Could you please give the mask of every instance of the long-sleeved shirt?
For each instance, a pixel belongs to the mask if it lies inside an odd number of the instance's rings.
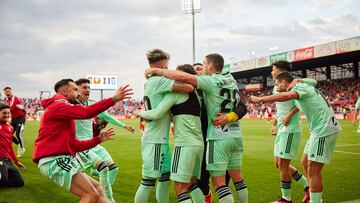
[[[89,140],[83,141],[76,140],[75,119],[87,119],[92,118],[115,104],[112,98],[102,100],[90,106],[76,105],[69,103],[64,96],[58,94],[53,97],[42,101],[42,104],[45,109],[40,125],[39,134],[35,142],[35,146],[33,156],[33,160],[36,164],[42,158],[51,156],[62,155],[70,155],[75,156],[76,152],[83,151],[94,147],[101,142],[99,137],[95,137]]]

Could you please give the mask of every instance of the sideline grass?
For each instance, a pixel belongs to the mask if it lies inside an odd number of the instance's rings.
[[[254,203],[270,202],[278,198],[280,194],[280,185],[278,172],[273,163],[273,143],[274,137],[270,136],[268,132],[270,125],[264,120],[242,120],[241,125],[243,130],[244,146],[243,169],[244,176],[249,189],[249,202]],[[360,178],[360,135],[356,133],[356,128],[351,125],[351,121],[340,121],[343,130],[338,138],[336,150],[350,153],[345,153],[335,152],[331,164],[326,166],[323,171],[324,193],[323,192],[324,202],[339,202],[360,199],[360,188],[359,184]],[[72,202],[78,202],[78,198],[68,192],[64,189],[57,186],[41,175],[35,164],[31,161],[31,157],[33,150],[33,144],[37,134],[39,122],[27,122],[24,133],[26,149],[25,155],[21,160],[25,165],[27,170],[23,174],[25,181],[25,185],[23,188],[11,189],[0,188],[0,203],[20,203],[24,202],[28,203],[49,202],[59,203]],[[118,203],[131,203],[141,180],[141,137],[138,129],[135,135],[131,135],[124,130],[117,128],[116,130],[117,136],[115,140],[104,143],[103,146],[106,147],[119,167],[119,172],[116,183],[113,188],[115,198]],[[302,187],[293,182],[292,187],[293,202],[300,202],[303,195]],[[303,122],[304,131],[299,156],[293,163],[298,169],[303,147],[308,137],[308,130]],[[137,130],[139,125],[138,120],[125,120],[124,122],[134,126]],[[176,202],[176,197],[172,185],[170,191],[170,202]],[[150,202],[155,202],[155,190],[151,197]]]

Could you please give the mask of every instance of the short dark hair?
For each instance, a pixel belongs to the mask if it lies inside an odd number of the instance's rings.
[[[149,64],[152,64],[162,60],[168,60],[170,59],[170,55],[162,50],[160,49],[152,49],[154,50],[149,50],[146,54]]]
[[[214,53],[212,54],[210,54],[205,57],[208,61],[209,63],[213,63],[214,67],[214,68],[216,71],[220,71],[221,72],[223,68],[224,64],[224,60],[222,56],[220,54]]]
[[[90,85],[90,80],[86,78],[82,78],[78,79],[76,82],[75,80],[76,85],[80,86],[81,84],[85,83],[89,83]]]
[[[203,64],[201,63],[195,63],[194,62],[193,67],[197,65],[203,66]]]
[[[10,109],[10,106],[6,105],[8,104],[2,103],[0,101],[0,110],[6,109]]]
[[[4,91],[8,89],[11,90],[11,87],[7,86],[3,88],[3,92]]]
[[[290,72],[292,70],[292,66],[290,62],[285,60],[278,60],[280,61],[276,61],[272,63],[272,66],[274,66],[284,71],[286,71]]]
[[[287,82],[291,83],[294,79],[290,72],[285,71],[285,72],[280,73],[276,78],[276,80],[281,81],[285,80]]]
[[[190,74],[195,75],[197,74],[195,70],[192,65],[188,64],[185,64],[177,66],[176,70],[182,71]]]
[[[55,92],[59,92],[57,91],[63,86],[67,85],[71,82],[74,82],[74,80],[70,79],[63,79],[59,81],[55,84],[54,88]]]

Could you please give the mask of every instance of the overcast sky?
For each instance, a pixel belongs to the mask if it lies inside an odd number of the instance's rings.
[[[0,0],[0,87],[11,86],[15,95],[23,97],[39,97],[39,90],[50,90],[53,94],[53,84],[61,78],[70,78],[77,79],[88,74],[117,74],[120,84],[130,84],[134,89],[136,98],[142,98],[144,81],[143,70],[148,66],[145,55],[148,49],[160,48],[170,53],[171,57],[170,67],[174,68],[177,64],[192,63],[192,31],[191,16],[184,14],[181,8],[181,0],[16,0]],[[306,0],[302,1],[268,0],[202,0],[202,13],[196,15],[197,59],[201,62],[206,54],[216,52],[222,54],[228,63],[235,59],[239,60],[248,59],[247,53],[254,51],[256,56],[269,55],[269,47],[276,46],[280,52],[352,37],[360,35],[360,0]],[[93,92],[93,98],[98,97],[98,92]]]

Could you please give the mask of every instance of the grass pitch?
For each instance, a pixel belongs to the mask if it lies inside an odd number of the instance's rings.
[[[243,169],[244,177],[249,190],[249,203],[272,202],[280,196],[280,185],[279,174],[273,163],[273,145],[274,137],[268,133],[270,126],[265,120],[242,120],[241,124],[243,131],[244,146]],[[341,125],[343,129],[338,139],[336,150],[330,165],[326,165],[323,171],[323,179],[324,187],[323,196],[324,202],[332,203],[360,199],[360,134],[356,134],[356,127],[351,126],[351,121],[340,121]],[[33,144],[38,132],[39,122],[27,122],[24,133],[25,143],[27,151],[21,161],[26,167],[26,171],[22,173],[25,181],[25,186],[21,188],[11,189],[0,188],[0,203],[16,203],[24,202],[29,203],[52,202],[56,203],[75,202],[80,201],[77,197],[51,182],[45,177],[41,175],[36,165],[31,161],[31,157],[33,150]],[[118,203],[128,203],[132,202],[141,179],[141,135],[137,129],[135,136],[122,129],[116,128],[117,136],[115,140],[101,144],[106,147],[119,167],[119,171],[116,182],[113,188],[114,196]],[[293,181],[292,188],[292,197],[294,203],[301,202],[303,191],[302,187]],[[299,163],[303,148],[309,134],[304,121],[302,143],[297,160],[293,160],[292,164],[300,169]],[[139,120],[125,120],[124,122],[138,129],[139,124]],[[176,202],[176,196],[172,185],[170,189],[170,203]],[[155,190],[150,198],[150,202],[155,202]],[[214,202],[218,202],[215,196],[214,197]]]

